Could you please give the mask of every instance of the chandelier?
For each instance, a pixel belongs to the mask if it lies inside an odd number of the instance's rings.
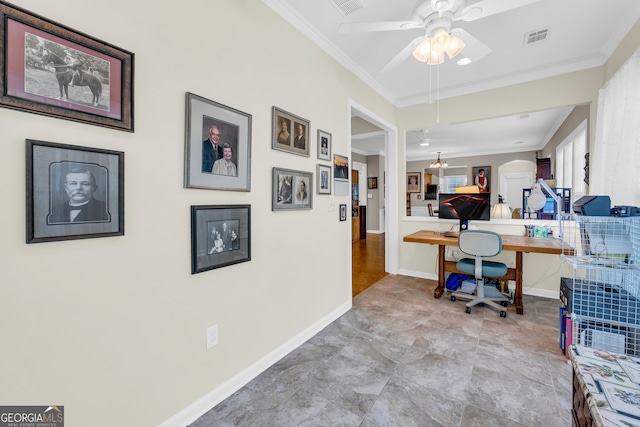
[[[438,156],[436,161],[431,163],[430,166],[430,168],[444,168],[448,167],[446,160],[441,161],[440,156],[440,152],[438,152]]]

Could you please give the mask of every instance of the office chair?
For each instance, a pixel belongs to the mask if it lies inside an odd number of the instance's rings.
[[[463,253],[475,257],[459,259],[455,268],[465,273],[474,275],[476,280],[476,294],[475,298],[466,303],[466,313],[471,313],[471,307],[480,304],[492,307],[500,311],[500,316],[504,318],[507,314],[506,309],[508,299],[497,289],[493,287],[484,288],[484,276],[495,277],[505,276],[508,267],[503,263],[482,260],[483,258],[498,255],[502,249],[502,240],[500,235],[494,232],[482,230],[468,230],[459,233],[458,246]],[[455,301],[457,297],[470,298],[470,295],[460,292],[454,292],[450,300]],[[502,306],[498,304],[495,301],[501,302]]]

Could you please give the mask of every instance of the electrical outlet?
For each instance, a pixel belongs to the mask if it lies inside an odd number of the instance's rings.
[[[218,340],[219,332],[218,326],[217,324],[207,328],[206,333],[207,345],[207,349],[209,349],[217,345],[218,344]]]

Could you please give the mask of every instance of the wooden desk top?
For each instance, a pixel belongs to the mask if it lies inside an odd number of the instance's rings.
[[[574,251],[573,248],[564,243],[560,240],[555,238],[536,238],[523,236],[507,235],[501,235],[502,238],[503,250],[511,251],[554,254],[562,254],[564,249],[565,255],[573,255]],[[457,237],[445,237],[443,232],[439,232],[428,230],[422,230],[403,237],[403,241],[410,242],[432,244],[451,246],[457,246],[458,242]]]

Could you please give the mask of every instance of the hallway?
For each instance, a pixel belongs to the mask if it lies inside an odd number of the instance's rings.
[[[352,243],[352,297],[354,297],[387,275],[385,272],[385,234],[376,234],[368,233],[366,238]]]

